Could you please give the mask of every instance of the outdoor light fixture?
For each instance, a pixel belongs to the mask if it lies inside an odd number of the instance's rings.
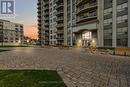
[[[83,40],[79,39],[79,43],[82,43],[82,41]]]
[[[27,43],[29,43],[29,40],[27,40]]]
[[[18,41],[18,44],[22,43],[21,42],[20,38]]]
[[[95,43],[95,39],[92,39],[92,43]]]
[[[78,45],[77,43],[78,47],[80,47],[82,43],[82,40],[80,38],[78,41]]]

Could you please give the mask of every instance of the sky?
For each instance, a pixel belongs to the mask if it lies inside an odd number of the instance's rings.
[[[38,34],[36,33],[38,32],[37,27],[37,0],[15,0],[15,14],[16,14],[15,18],[5,19],[8,20],[9,20],[13,22],[20,23],[24,25],[24,35],[34,39],[37,39]]]

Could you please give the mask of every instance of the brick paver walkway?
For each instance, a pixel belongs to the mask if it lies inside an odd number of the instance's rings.
[[[10,49],[13,51],[11,51],[0,53],[0,68],[3,69],[7,68],[10,69],[56,69],[64,80],[68,87],[130,87],[130,58],[128,57],[119,57],[115,56],[94,54],[90,54],[86,52],[82,49],[75,48],[68,50],[60,50],[57,48],[18,48],[16,49]]]

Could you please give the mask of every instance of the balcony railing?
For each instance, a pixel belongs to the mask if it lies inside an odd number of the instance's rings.
[[[40,1],[36,4],[39,6],[41,5]]]
[[[36,16],[39,18],[41,18],[41,15],[39,14]]]
[[[41,22],[41,20],[42,19],[38,18],[38,22]]]
[[[59,10],[57,9],[63,8],[63,3],[62,3],[58,5],[57,5],[56,9]]]
[[[64,40],[64,37],[58,37],[55,39],[60,40]]]
[[[89,1],[90,0],[77,0],[77,1],[76,5],[79,6]]]
[[[78,14],[89,11],[96,8],[97,7],[97,3],[96,2],[94,3],[89,3],[85,5],[81,8],[78,8],[77,10],[77,14]]]
[[[49,16],[49,12],[45,12],[44,15],[45,16]]]
[[[44,6],[45,6],[49,5],[49,0],[48,1],[44,1]]]
[[[62,24],[59,24],[55,27],[60,28],[61,28],[65,25]]]
[[[63,0],[57,0],[54,2],[59,3],[63,3]]]
[[[36,12],[40,14],[41,12],[41,10],[39,10]]]
[[[50,25],[47,23],[45,23],[45,27],[48,27]]]
[[[96,19],[97,19],[97,13],[96,12],[94,13],[90,13],[89,15],[85,16],[77,17],[77,23],[90,21]]]
[[[49,10],[49,6],[46,6],[44,9],[44,11]]]
[[[49,21],[49,17],[45,17],[44,21]]]
[[[63,13],[63,10],[57,12],[57,16],[62,15],[63,15],[64,11]]]
[[[59,21],[63,21],[63,17],[58,17],[57,19],[57,23]]]
[[[37,9],[40,10],[41,8],[41,6],[38,6]]]
[[[57,34],[64,34],[64,31],[63,30],[59,30],[58,29]]]

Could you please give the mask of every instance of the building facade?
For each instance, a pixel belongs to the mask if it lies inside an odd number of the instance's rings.
[[[100,36],[102,40],[101,39],[101,43],[100,46],[103,47],[130,47],[130,24],[129,26],[130,22],[130,1],[128,0],[102,0],[101,4],[102,4],[103,11],[102,11],[100,16],[102,17],[100,22],[102,23],[101,26],[101,33],[100,31],[101,36]]]
[[[56,34],[57,30],[57,26],[56,28],[57,24],[57,20],[56,22],[57,16],[56,17],[57,12],[56,7],[57,7],[56,0],[50,0],[49,5],[49,10],[50,14],[49,19],[49,35],[50,39],[49,40],[49,44],[54,46],[55,44],[56,46],[57,40],[56,41],[57,32]]]
[[[5,20],[0,20],[0,44],[3,45],[18,45],[23,43],[24,39],[23,25],[21,24],[15,23]]]
[[[38,14],[39,20],[38,18],[39,32],[39,38],[40,42],[46,45],[62,45],[73,46],[75,45],[81,47],[87,47],[91,46],[100,47],[130,47],[130,5],[129,7],[130,1],[128,0],[38,0]]]
[[[74,13],[75,11],[76,10],[71,9],[75,7],[75,0],[67,0],[69,1],[61,0],[38,0],[38,22],[39,36],[39,40],[42,46],[43,45],[72,45],[73,41],[72,43],[72,16],[73,18],[72,14],[72,10],[73,12]],[[73,4],[74,6],[70,5]],[[75,16],[74,14],[73,15]]]
[[[75,38],[74,40],[74,35],[73,31],[75,26],[76,26],[76,0],[68,0],[67,3],[67,42],[68,46],[73,46],[74,44]]]
[[[87,47],[93,44],[94,45],[96,46],[97,44],[97,39],[98,39],[97,35],[98,31],[97,32],[98,28],[97,26],[99,21],[98,20],[98,1],[96,0],[76,0],[76,25],[74,29],[75,36],[76,38],[76,45],[80,47]]]
[[[38,31],[39,35],[38,38],[39,36],[39,41],[41,45],[45,44],[43,45],[49,45],[49,0],[38,0],[38,4],[37,2],[38,8],[38,25],[39,33]]]

